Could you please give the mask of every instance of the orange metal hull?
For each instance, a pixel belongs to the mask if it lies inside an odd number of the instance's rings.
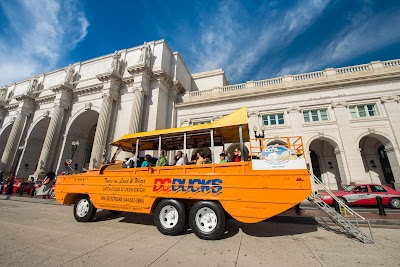
[[[72,204],[79,195],[85,194],[89,195],[95,207],[103,209],[151,214],[155,202],[160,199],[169,198],[187,200],[211,200],[220,202],[226,212],[239,221],[247,223],[254,223],[259,222],[278,214],[292,207],[311,195],[311,188],[309,175],[306,169],[292,170],[275,170],[267,171],[252,170],[252,162],[241,162],[237,163],[215,164],[141,168],[121,168],[121,164],[105,166],[98,170],[76,175],[58,176],[56,191],[56,200],[62,204]]]

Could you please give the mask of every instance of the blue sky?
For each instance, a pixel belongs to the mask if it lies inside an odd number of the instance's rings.
[[[178,51],[192,73],[221,68],[225,69],[228,80],[232,83],[239,83],[251,80],[258,80],[286,75],[322,70],[328,67],[339,67],[368,63],[375,60],[400,59],[400,0],[342,0],[254,1],[155,0],[151,1],[137,0],[100,1],[96,0],[0,0],[0,85],[4,85],[65,66],[78,61],[82,61],[110,53],[118,49],[130,48],[142,44],[146,41],[165,39],[173,51]]]

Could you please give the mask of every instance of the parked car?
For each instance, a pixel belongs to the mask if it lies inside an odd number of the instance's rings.
[[[22,186],[23,188],[23,193],[25,193],[29,194],[31,190],[32,189],[36,186],[35,185],[34,183],[24,179],[18,178],[16,178],[14,182],[13,189],[13,193],[20,193],[21,191]],[[8,183],[4,182],[3,187],[4,185],[2,193],[6,193],[7,191],[7,184]]]
[[[333,192],[334,195],[343,201],[346,205],[369,205],[376,206],[377,204],[376,197],[381,196],[383,205],[392,207],[390,208],[400,209],[400,192],[393,189],[387,186],[378,184],[359,184],[361,185],[352,186],[347,188],[346,191]],[[323,201],[329,205],[333,205],[333,198],[327,193],[320,193],[321,197]]]

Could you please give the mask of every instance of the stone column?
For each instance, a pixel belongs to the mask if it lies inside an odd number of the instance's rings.
[[[6,173],[10,173],[11,171],[11,167],[13,152],[15,152],[15,149],[19,140],[23,125],[23,120],[25,116],[21,113],[19,113],[15,118],[11,131],[4,150],[1,160],[1,170],[2,170]]]
[[[361,183],[367,183],[371,181],[368,179],[363,166],[363,162],[358,145],[354,136],[353,137],[353,133],[350,121],[350,112],[347,107],[347,102],[333,102],[332,107],[334,110],[337,121],[338,128],[341,141],[342,142],[341,147],[343,147],[343,154],[341,150],[340,153],[341,157],[337,157],[338,163],[342,160],[343,167],[346,177],[342,177],[342,181],[345,180],[349,183],[350,182]],[[343,172],[340,173],[343,175]]]
[[[302,125],[304,122],[303,114],[302,113],[302,109],[299,107],[292,107],[287,109],[287,113],[289,118],[292,134],[292,135],[299,136],[303,136]],[[305,141],[304,139],[303,142]]]
[[[173,89],[169,91],[168,101],[167,116],[167,124],[166,126],[171,128],[175,128],[176,126],[174,118],[176,116],[175,113],[175,104],[178,92],[174,89]]]
[[[100,112],[97,124],[91,156],[90,165],[90,169],[99,168],[102,162],[102,154],[104,149],[108,131],[111,114],[112,108],[112,104],[114,97],[106,93],[102,95],[102,103]]]
[[[396,190],[400,190],[400,156],[398,152],[398,149],[400,145],[400,97],[396,95],[391,96],[387,96],[381,97],[381,102],[385,108],[395,140],[396,144],[391,144],[392,148],[385,147],[389,160],[391,167],[395,180],[395,186]]]
[[[102,163],[102,157],[106,144],[108,132],[110,125],[110,121],[112,109],[113,101],[117,100],[119,93],[121,78],[120,74],[113,70],[111,72],[107,72],[96,76],[100,81],[104,83],[103,87],[102,96],[102,103],[99,116],[97,123],[95,135],[92,150],[89,166],[90,169],[94,169],[100,167]]]
[[[35,172],[36,176],[49,170],[49,164],[50,166],[49,158],[52,147],[54,143],[58,138],[60,123],[62,120],[62,114],[65,110],[65,107],[63,107],[58,104],[54,105],[54,110],[47,131],[44,142],[39,159],[38,166]]]
[[[5,118],[6,111],[4,107],[5,106],[0,106],[0,128],[2,127],[4,120],[4,116]]]
[[[395,147],[400,147],[400,106],[399,101],[400,103],[400,97],[398,96],[386,96],[381,98],[381,102],[386,110],[387,116],[389,120],[391,128],[396,140],[396,144],[391,144]]]
[[[45,173],[52,168],[52,160],[54,155],[54,151],[57,145],[57,141],[59,137],[62,127],[62,123],[66,112],[71,104],[72,96],[72,87],[69,83],[65,83],[54,86],[50,88],[56,95],[55,102],[49,125],[46,134],[44,142],[39,159],[37,169],[35,170],[34,177]]]
[[[141,63],[134,66],[127,68],[127,71],[132,75],[133,81],[132,91],[134,95],[133,100],[131,114],[129,123],[129,127],[128,129],[129,133],[135,133],[140,131],[141,122],[143,110],[144,100],[144,96],[149,93],[151,80],[152,72],[148,65],[143,64],[145,63]]]
[[[400,191],[400,164],[399,166],[400,153],[398,148],[388,148],[390,149],[385,149],[389,160],[391,169],[395,180],[395,184],[394,185],[396,190]]]
[[[139,88],[134,88],[133,94],[134,94],[132,105],[131,115],[130,116],[129,127],[128,132],[130,133],[134,133],[139,132],[140,128],[141,116],[142,112],[145,93],[145,90],[141,87],[137,87]]]

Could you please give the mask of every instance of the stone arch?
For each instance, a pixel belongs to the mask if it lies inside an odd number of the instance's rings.
[[[394,186],[394,182],[399,182],[400,166],[399,161],[400,157],[398,149],[387,135],[379,132],[369,132],[361,134],[357,140],[360,150],[365,172],[370,179],[372,183],[379,183],[391,186]]]
[[[32,124],[28,131],[27,136],[25,140],[25,147],[20,161],[20,165],[17,171],[17,175],[20,177],[28,178],[30,174],[34,173],[36,169],[37,165],[39,161],[40,155],[44,142],[48,127],[50,123],[50,117],[43,117],[37,120]]]
[[[272,139],[274,140],[269,140],[266,145],[266,146],[273,145],[277,144],[278,145],[286,146],[287,144],[288,143],[284,141],[279,139]]]
[[[100,114],[100,107],[94,106],[95,105],[91,106],[91,109],[82,108],[76,111],[71,117],[66,125],[65,129],[65,133],[68,133],[70,129],[71,126],[78,117],[84,113],[90,111],[94,111]]]
[[[310,171],[313,174],[317,176],[326,187],[332,190],[336,190],[340,189],[341,185],[339,185],[346,182],[342,179],[345,175],[343,161],[342,157],[340,153],[339,144],[334,140],[328,137],[324,136],[317,136],[309,140],[307,147],[310,154],[308,160]]]
[[[64,137],[63,145],[61,149],[60,157],[58,167],[58,172],[66,170],[65,161],[72,158],[72,162],[71,167],[75,170],[80,172],[83,168],[88,169],[88,165],[90,161],[90,157],[93,145],[94,136],[99,115],[99,112],[92,108],[91,110],[82,109],[75,114],[70,120],[67,125]],[[79,140],[79,144],[76,148],[76,150],[72,150],[72,142],[75,142]]]
[[[363,137],[369,136],[375,138],[381,142],[387,149],[394,148],[394,145],[392,145],[396,143],[394,141],[391,137],[384,133],[379,131],[376,131],[372,132],[364,132],[358,136],[356,140],[357,144],[361,144],[360,143]]]
[[[309,139],[306,144],[305,147],[310,147],[310,145],[314,140],[319,139],[325,140],[331,144],[335,149],[341,150],[342,148],[340,144],[342,144],[337,139],[332,136],[324,134],[323,136],[317,135],[314,136]]]
[[[202,148],[196,148],[192,150],[191,157],[196,156],[197,156],[197,154],[199,151],[203,151],[204,153],[205,158],[206,156],[211,155],[211,149],[208,147],[204,147]],[[189,158],[188,160],[190,160]]]

